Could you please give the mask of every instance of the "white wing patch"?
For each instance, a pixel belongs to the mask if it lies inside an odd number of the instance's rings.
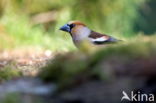
[[[93,42],[103,42],[108,40],[108,39],[104,37],[99,37],[101,38],[97,38],[95,39],[91,38],[89,39]]]

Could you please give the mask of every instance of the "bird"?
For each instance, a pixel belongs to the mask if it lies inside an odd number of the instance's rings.
[[[69,33],[72,38],[72,40],[75,45],[75,46],[79,48],[80,44],[82,44],[82,43],[87,41],[89,44],[96,45],[103,45],[113,43],[117,43],[115,42],[121,41],[111,36],[104,34],[96,32],[87,27],[85,24],[80,21],[74,20],[76,21],[70,21],[62,26],[61,28],[60,26],[60,30],[64,31]]]

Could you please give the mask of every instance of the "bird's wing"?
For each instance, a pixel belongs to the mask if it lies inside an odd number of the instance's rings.
[[[89,38],[93,43],[98,44],[111,43],[117,42],[118,40],[112,37],[105,34],[101,34],[97,32],[91,31],[91,34],[90,32]]]

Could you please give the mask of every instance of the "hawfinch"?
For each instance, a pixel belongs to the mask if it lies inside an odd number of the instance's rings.
[[[86,41],[92,44],[96,45],[100,45],[110,43],[114,43],[118,41],[120,41],[110,36],[103,34],[99,33],[89,29],[86,25],[79,21],[71,21],[61,27],[60,30],[70,33],[70,34],[75,45],[78,47],[80,43],[81,44],[84,41]]]

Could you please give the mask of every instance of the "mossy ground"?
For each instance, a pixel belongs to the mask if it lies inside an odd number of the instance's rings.
[[[140,75],[144,73],[143,72],[147,71],[152,74],[153,69],[156,65],[151,61],[154,61],[156,57],[156,42],[154,41],[154,37],[138,36],[140,37],[129,42],[128,41],[115,44],[109,46],[95,51],[91,53],[73,52],[61,55],[58,54],[55,59],[51,61],[51,63],[45,67],[43,69],[39,76],[44,80],[53,82],[58,83],[60,87],[69,87],[69,85],[73,85],[87,80],[93,77],[97,78],[101,80],[105,80],[109,78],[113,78],[117,75],[123,75],[127,74],[130,75],[135,74],[135,70],[136,71],[136,75]],[[90,49],[87,50],[90,51]]]

